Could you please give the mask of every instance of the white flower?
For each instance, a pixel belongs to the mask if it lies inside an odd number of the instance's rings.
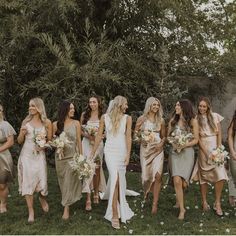
[[[129,231],[129,234],[133,234],[133,230],[131,228]]]
[[[143,216],[142,214],[140,218],[143,219],[144,218],[144,214]]]
[[[227,217],[229,214],[228,212],[224,212],[224,213]]]
[[[201,222],[199,226],[202,227],[203,226],[203,222],[202,224]]]
[[[225,231],[228,233],[230,233],[230,229],[228,227]]]
[[[199,209],[200,208],[196,205],[195,204],[195,209]]]
[[[189,210],[191,208],[188,206],[186,206],[186,209]]]
[[[161,225],[164,225],[164,222],[160,222]]]

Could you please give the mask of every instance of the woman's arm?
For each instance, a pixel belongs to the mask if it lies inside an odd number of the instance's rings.
[[[83,154],[82,146],[81,137],[81,126],[79,121],[76,121],[76,125],[77,133],[76,131],[77,135],[77,143],[79,150],[79,152],[82,156]]]
[[[23,143],[25,139],[25,135],[27,134],[27,128],[24,123],[23,121],[20,129],[20,132],[17,138],[17,142],[20,144],[22,144]]]
[[[53,129],[51,121],[48,119],[47,119],[46,123],[47,137],[47,141],[50,141],[52,138]]]
[[[92,152],[91,150],[91,154],[90,158],[94,158],[92,157],[94,156],[99,145],[103,137],[103,135],[105,124],[104,115],[102,115],[101,119],[100,119],[98,132],[95,138],[95,142],[93,148]]]
[[[131,152],[132,140],[132,129],[131,131],[132,124],[132,120],[131,116],[127,116],[126,129],[126,140],[127,152],[125,160],[125,165],[127,166],[129,163],[130,156]]]
[[[8,149],[12,146],[13,146],[14,142],[14,137],[15,136],[11,135],[7,137],[7,141],[1,146],[0,147],[0,152],[2,152]]]
[[[53,122],[52,129],[52,135],[54,136],[56,134],[57,128],[57,122],[55,122],[57,121]]]
[[[199,140],[199,127],[197,119],[195,119],[195,118],[191,120],[191,124],[193,128],[193,138],[190,142],[186,143],[187,144],[183,146],[185,147],[189,147],[193,146],[197,144]]]
[[[222,144],[222,131],[220,121],[217,125],[218,130],[217,137],[217,147],[220,147]]]
[[[233,123],[232,121],[228,130],[228,140],[229,148],[231,156],[235,161],[236,159],[236,150],[234,148],[234,139],[233,141],[234,137]]]

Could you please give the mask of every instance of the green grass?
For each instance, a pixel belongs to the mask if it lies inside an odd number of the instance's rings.
[[[135,212],[135,216],[126,224],[122,224],[120,230],[113,230],[108,221],[103,218],[106,211],[107,201],[103,201],[97,206],[93,206],[92,212],[88,213],[84,210],[85,204],[85,196],[78,202],[71,206],[71,219],[65,222],[61,218],[63,209],[60,203],[60,193],[57,181],[56,173],[54,168],[50,167],[48,171],[49,192],[48,199],[50,210],[48,214],[43,213],[39,203],[37,194],[35,194],[35,224],[27,224],[27,208],[24,198],[19,195],[17,191],[18,187],[16,182],[11,187],[11,196],[8,200],[8,213],[0,215],[0,234],[93,234],[130,234],[132,230],[132,234],[175,234],[236,234],[236,209],[231,208],[228,203],[228,194],[224,189],[222,207],[228,214],[221,218],[217,217],[212,210],[207,213],[203,213],[201,209],[201,202],[199,188],[195,183],[190,186],[186,194],[186,206],[189,207],[186,214],[186,219],[182,221],[177,220],[178,210],[172,208],[175,202],[174,190],[170,185],[161,191],[158,214],[155,217],[150,214],[152,200],[142,205],[143,192],[139,197],[127,197],[130,206]],[[141,186],[140,173],[128,172],[127,175],[128,188],[137,191],[141,191]],[[214,189],[210,189],[209,196],[209,204],[213,204]],[[226,229],[230,229],[230,233],[227,233]]]

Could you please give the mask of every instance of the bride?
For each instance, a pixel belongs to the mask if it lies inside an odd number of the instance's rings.
[[[100,122],[98,133],[95,142],[94,147],[91,154],[91,158],[93,157],[97,149],[102,138],[103,132],[105,127],[106,133],[106,140],[104,152],[105,154],[105,159],[109,174],[109,177],[106,192],[109,196],[108,200],[108,204],[105,216],[107,220],[111,221],[112,227],[118,229],[120,228],[120,224],[119,217],[124,224],[134,215],[133,211],[130,209],[125,197],[126,191],[126,180],[125,176],[126,172],[126,167],[129,163],[131,148],[131,132],[132,118],[125,113],[128,106],[126,97],[121,96],[116,96],[113,101],[111,108],[108,113],[102,116]]]

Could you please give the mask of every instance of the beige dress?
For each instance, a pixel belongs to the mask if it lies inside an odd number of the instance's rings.
[[[12,157],[8,149],[4,150],[5,151],[0,152],[0,184],[7,184],[7,183],[12,181],[13,179],[13,162]],[[6,121],[1,121],[0,124],[0,146],[1,146],[6,142],[8,137],[14,135],[16,135],[16,133],[12,126]]]
[[[48,195],[47,176],[47,165],[45,155],[45,151],[41,150],[40,152],[36,152],[34,140],[34,133],[41,132],[45,132],[46,135],[46,130],[44,126],[39,128],[35,128],[28,122],[26,124],[27,132],[23,146],[21,150],[20,155],[18,161],[18,174],[19,192],[23,195],[21,196],[28,195],[33,195],[34,192],[40,192],[44,196]]]
[[[103,157],[103,153],[104,145],[102,141],[101,142],[96,152],[95,157],[98,155],[100,158],[101,167],[100,170],[99,192],[105,192],[106,188],[106,182],[103,169],[102,167]],[[94,144],[90,142],[89,138],[83,137],[82,144],[83,153],[85,157],[90,157],[91,152]],[[83,183],[83,187],[82,192],[89,193],[94,189],[93,184],[93,176],[90,176],[92,177],[88,179],[84,179]],[[87,125],[97,127],[98,129],[99,125],[99,120],[95,121],[90,121],[90,119],[87,123]]]
[[[224,166],[225,165],[216,166],[218,165],[212,165],[208,163],[208,157],[205,156],[201,149],[199,149],[199,154],[194,170],[193,174],[194,180],[199,180],[200,184],[211,183],[215,183],[221,180],[228,180],[228,178],[226,170]],[[217,133],[212,131],[209,126],[207,122],[207,117],[204,117],[203,123],[203,127],[200,127],[199,136],[200,141],[201,141],[208,153],[209,155],[213,150],[213,149],[217,148]],[[214,121],[216,125],[222,121],[223,117],[216,113],[213,113],[213,115]]]
[[[72,169],[69,163],[72,159],[77,150],[77,132],[76,123],[74,122],[69,126],[65,128],[64,129],[64,130],[68,138],[72,143],[64,148],[64,155],[63,159],[59,159],[57,154],[56,153],[55,159],[56,169],[58,180],[58,181],[62,196],[61,204],[64,206],[68,206],[72,204],[81,199],[82,195],[82,185],[81,181],[78,177],[78,176]]]
[[[171,176],[173,177],[175,176],[179,176],[183,178],[186,182],[188,185],[194,165],[194,151],[193,147],[187,147],[181,150],[181,152],[179,153],[173,150],[173,148],[172,146],[170,152],[169,156],[169,160]],[[190,132],[191,131],[186,129],[188,128],[183,128],[177,125],[176,125],[173,131],[173,133],[175,129],[179,129],[182,133],[186,133],[186,134]]]
[[[149,143],[145,148],[141,143],[140,148],[140,160],[142,172],[141,178],[142,176],[142,183],[144,190],[144,197],[146,198],[148,192],[152,191],[151,188],[155,180],[155,177],[157,173],[161,176],[162,175],[164,159],[164,155],[163,151],[158,153],[155,149],[156,145],[161,142],[160,134],[160,130],[157,130],[155,124],[148,120],[146,120],[143,124],[141,128],[143,130],[147,129],[152,130],[154,131],[155,135],[155,140],[153,143]]]

